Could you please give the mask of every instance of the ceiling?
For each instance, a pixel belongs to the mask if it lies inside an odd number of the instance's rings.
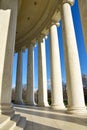
[[[16,48],[15,46],[16,51],[21,48],[25,47],[26,48],[31,42],[34,43],[38,40],[37,39],[46,35],[47,35],[49,30],[48,29],[52,21],[58,21],[60,18],[60,14],[58,8],[59,3],[58,0],[19,0],[19,5],[18,14],[17,23],[16,40]]]

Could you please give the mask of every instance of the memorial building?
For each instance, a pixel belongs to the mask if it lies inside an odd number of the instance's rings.
[[[79,118],[80,118],[82,122],[83,116],[87,124],[87,112],[85,103],[84,98],[83,88],[78,50],[73,21],[71,9],[71,6],[74,6],[74,0],[0,0],[0,126],[1,130],[17,130],[22,129],[29,130],[27,129],[33,130],[42,129],[42,126],[31,126],[33,121],[37,123],[36,113],[34,118],[28,115],[28,112],[24,114],[24,110],[31,110],[32,116],[36,110],[41,113],[44,111],[50,113],[48,116],[50,118],[53,111],[56,115],[57,112],[61,114],[62,111],[65,112],[64,119],[69,120],[69,122],[73,122]],[[58,34],[57,28],[60,26],[60,19],[62,23],[62,29],[64,45],[64,54],[66,70],[66,81],[68,100],[68,105],[66,108],[63,101],[63,92],[61,70]],[[46,64],[45,41],[48,34],[50,35],[50,46],[49,51],[50,49],[51,73],[51,100],[52,102],[50,107],[48,103],[47,86],[47,79]],[[25,105],[23,105],[22,94],[22,54],[25,49],[28,49],[27,80],[27,101]],[[87,49],[87,0],[78,0],[79,8],[80,12],[83,31],[86,47],[86,51]],[[34,85],[33,81],[34,73],[33,74],[34,68],[34,48],[37,42],[38,44],[38,102],[37,107],[34,98]],[[11,103],[12,83],[12,73],[13,59],[14,53],[18,53],[16,85],[15,91],[16,93],[15,103],[20,105],[17,107]],[[49,129],[54,130],[58,130],[57,126],[53,127],[50,122],[50,125],[45,123],[45,125],[47,126],[43,126],[43,130]],[[59,129],[63,130],[67,130],[80,129],[80,127],[74,126],[71,128],[65,125],[65,129],[59,126]],[[62,116],[57,117],[61,125]],[[83,130],[87,130],[84,122],[84,129],[82,125]],[[54,124],[56,121],[56,116],[51,119],[55,119]],[[30,124],[29,123],[29,119],[32,119]],[[74,121],[74,119],[77,114],[78,115],[76,118]],[[40,117],[40,121],[42,121],[42,117]],[[28,121],[28,127],[26,125]],[[80,122],[79,120],[75,122]],[[74,117],[71,117],[72,114]],[[44,125],[44,123],[40,124]],[[66,117],[69,116],[69,118]],[[23,109],[23,114],[22,112]],[[79,124],[81,123],[76,123]]]

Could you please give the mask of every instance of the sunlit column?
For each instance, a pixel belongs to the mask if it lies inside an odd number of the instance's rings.
[[[43,39],[43,41],[38,44],[38,106],[48,106],[48,104],[47,97],[48,99],[47,92],[47,81],[46,66],[46,62],[45,47],[45,39]]]
[[[27,72],[27,102],[26,100],[27,104],[31,105],[35,105],[34,98],[34,55],[33,44],[30,44],[28,48],[28,64],[27,69],[28,67]]]
[[[13,107],[11,103],[11,92],[12,88],[11,90],[12,82],[11,84],[12,78],[12,67],[14,51],[15,42],[16,28],[17,12],[17,8],[18,0],[9,0],[7,1],[3,0],[1,1],[0,2],[0,114],[14,115],[13,114],[14,112]]]
[[[16,82],[15,95],[16,93],[15,102],[15,103],[20,104],[24,103],[23,102],[22,97],[22,51],[21,49],[18,53],[17,67],[17,71]]]
[[[61,72],[60,59],[59,48],[58,37],[57,26],[56,24],[52,24],[52,26],[50,28],[50,53],[51,69],[51,90],[52,88],[51,92],[52,96],[51,100],[52,102],[51,107],[54,109],[62,109],[66,107],[64,107],[63,98],[63,90],[62,85]]]
[[[71,113],[82,114],[86,112],[86,109],[84,101],[83,88],[81,74],[79,58],[78,53],[76,40],[74,28],[73,23],[71,9],[70,4],[73,4],[73,0],[68,0],[68,1],[66,0],[66,3],[65,0],[62,4],[61,8],[62,24],[63,33],[64,41],[65,60],[66,64],[66,72],[67,84],[68,100],[68,112]]]

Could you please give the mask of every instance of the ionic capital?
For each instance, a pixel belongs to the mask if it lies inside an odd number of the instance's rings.
[[[34,46],[34,45],[35,44],[32,43],[28,44],[27,48],[29,49],[30,48]]]
[[[58,27],[61,25],[59,24],[61,23],[57,22],[52,21],[50,27],[54,25],[56,25]]]
[[[76,0],[62,0],[62,4],[67,3],[69,3],[71,6],[74,5],[74,1]]]
[[[40,36],[36,39],[38,43],[41,43],[43,40],[44,39]]]
[[[23,47],[17,50],[18,53],[23,53],[25,51],[26,47]]]
[[[39,34],[41,35],[37,38],[37,42],[41,43],[42,42],[46,39],[48,38],[48,36],[44,34]]]

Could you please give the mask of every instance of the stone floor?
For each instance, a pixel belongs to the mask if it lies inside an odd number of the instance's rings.
[[[21,114],[21,116],[26,117],[26,121],[27,119],[25,130],[87,130],[87,118],[86,114],[85,116],[80,116],[67,114],[64,110],[54,110],[56,111],[49,109],[51,108],[47,108],[33,107],[17,106],[15,107],[16,111],[16,114]]]

